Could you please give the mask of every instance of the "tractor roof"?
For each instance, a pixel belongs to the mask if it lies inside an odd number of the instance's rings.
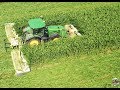
[[[44,21],[40,18],[36,18],[34,19],[30,19],[28,22],[29,26],[34,29],[41,28],[45,27],[45,25]]]

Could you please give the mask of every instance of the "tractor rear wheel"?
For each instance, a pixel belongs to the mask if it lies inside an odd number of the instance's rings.
[[[37,38],[34,38],[30,39],[28,42],[27,40],[28,43],[31,47],[36,46],[39,44],[40,44],[40,40]]]

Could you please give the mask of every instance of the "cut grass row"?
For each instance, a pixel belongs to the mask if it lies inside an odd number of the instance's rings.
[[[6,75],[4,73],[0,80],[0,87],[21,88],[19,87],[26,88],[49,88],[78,88],[76,87],[85,88],[114,88],[114,86],[112,84],[112,79],[115,78],[120,78],[119,73],[120,75],[120,66],[119,68],[120,60],[120,50],[111,50],[108,48],[107,48],[100,51],[97,51],[93,53],[88,55],[84,54],[80,55],[72,56],[56,59],[55,58],[53,62],[48,62],[42,63],[39,65],[34,66],[30,69],[32,69],[32,72],[30,72],[20,77],[11,76],[14,74],[10,74]]]

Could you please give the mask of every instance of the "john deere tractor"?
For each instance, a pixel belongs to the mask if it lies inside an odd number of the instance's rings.
[[[28,26],[24,28],[23,29],[23,34],[22,39],[24,43],[28,43],[30,46],[35,45],[37,45],[41,43],[42,42],[46,42],[50,40],[55,40],[59,38],[60,37],[67,37],[67,32],[64,28],[64,26],[58,25],[54,25],[46,26],[45,21],[44,22],[42,18],[36,18],[34,19],[30,19],[28,22]]]

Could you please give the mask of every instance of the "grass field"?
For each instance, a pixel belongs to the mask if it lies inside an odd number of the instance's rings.
[[[120,31],[119,33],[120,27],[120,21],[119,16],[120,3],[118,2],[79,2],[57,2],[6,2],[4,3],[0,3],[0,37],[0,87],[89,87],[113,87],[111,84],[111,80],[115,77],[120,78],[120,52],[119,47],[120,43],[119,39]],[[84,36],[100,36],[104,36],[107,32],[111,30],[110,35],[115,35],[109,40],[116,39],[115,43],[111,44],[110,45],[108,48],[102,49],[101,51],[97,51],[100,49],[96,49],[92,52],[94,53],[86,54],[71,55],[68,57],[61,58],[52,60],[53,61],[47,61],[43,63],[40,63],[31,67],[32,71],[20,77],[18,77],[14,76],[14,70],[10,54],[11,50],[10,48],[7,53],[4,48],[4,44],[3,40],[6,39],[5,31],[4,28],[4,24],[8,22],[14,22],[21,26],[25,24],[28,19],[41,16],[42,14],[44,18],[48,25],[53,24],[59,24],[63,25],[67,23],[71,23],[76,24],[76,27],[84,32]],[[101,31],[100,33],[104,33],[103,35],[99,34],[95,34],[97,29]],[[113,49],[112,45],[117,47],[117,48]],[[107,14],[106,12],[107,8],[108,9]],[[100,15],[100,18],[96,17]],[[60,19],[59,23],[57,20]],[[77,17],[73,18],[75,17],[73,16],[79,16]],[[91,21],[86,21],[89,19]],[[105,20],[103,21],[99,22],[101,21],[99,20]],[[98,10],[102,9],[102,11]],[[68,19],[64,18],[68,17]],[[109,21],[108,19],[104,18],[109,18]],[[110,23],[106,22],[110,21]],[[84,12],[85,16],[83,14]]]
[[[101,88],[114,88],[114,86],[112,86],[112,79],[116,77],[117,78],[119,78],[120,71],[119,63],[120,65],[120,52],[119,50],[113,51],[109,51],[111,50],[105,51],[103,50],[102,52],[97,54],[95,53],[91,55],[79,55],[75,57],[73,56],[62,58],[52,61],[54,62],[45,63],[32,67],[32,71],[20,77],[13,76],[13,73],[7,74],[4,73],[2,76],[1,74],[0,87],[31,87],[53,88],[57,88],[55,87],[64,88],[72,88],[76,87],[85,88],[92,88],[90,87],[96,88],[94,87]]]

